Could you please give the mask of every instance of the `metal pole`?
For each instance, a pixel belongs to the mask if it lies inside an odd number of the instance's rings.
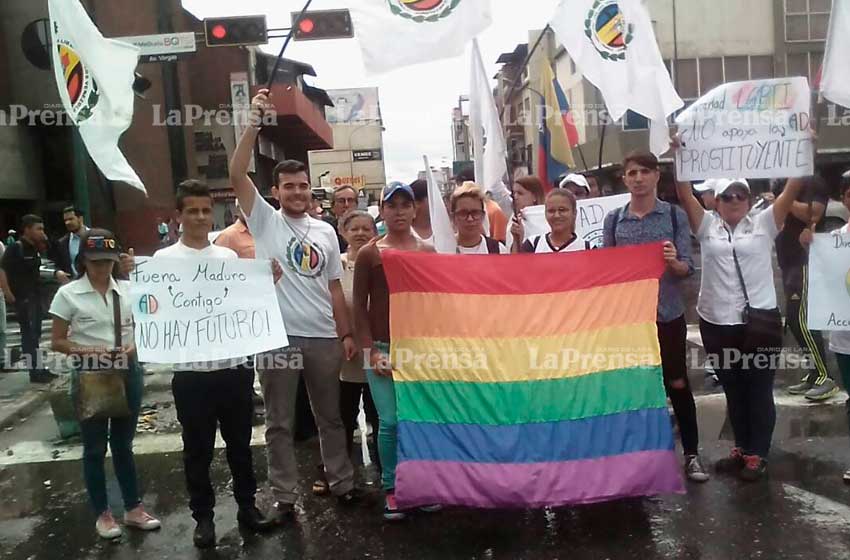
[[[288,34],[276,61],[268,81],[266,88],[270,90],[280,66],[284,54],[295,32],[313,0],[307,0],[305,5]]]
[[[608,123],[606,118],[606,122],[603,125],[600,141],[598,165],[597,169],[600,170],[602,169],[603,156],[603,152],[606,132]]]
[[[670,68],[673,69],[674,86],[677,92],[679,91],[678,54],[678,44],[677,21],[677,5],[676,0],[672,0],[673,31],[674,55],[674,61]]]
[[[184,132],[183,127],[167,125],[167,132],[171,163],[172,179],[175,185],[188,177],[188,170]],[[165,107],[166,115],[182,109],[178,68],[177,63],[172,62],[162,64],[162,73]],[[163,33],[173,33],[174,31],[170,10],[170,0],[158,0],[158,32]]]

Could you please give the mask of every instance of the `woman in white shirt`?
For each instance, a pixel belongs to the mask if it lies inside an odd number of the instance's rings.
[[[550,233],[535,236],[525,241],[520,248],[520,253],[534,253],[538,254],[553,253],[565,253],[585,250],[585,245],[577,236],[575,231],[577,214],[577,201],[575,195],[567,189],[557,189],[552,191],[546,196],[545,205],[545,217],[551,229]]]
[[[83,468],[85,483],[92,506],[97,515],[96,530],[103,539],[119,538],[121,531],[108,507],[104,466],[107,442],[111,450],[114,468],[125,506],[124,522],[128,526],[144,530],[159,529],[160,522],[145,511],[141,501],[132,446],[141,402],[143,372],[135,356],[132,312],[128,294],[128,283],[114,280],[113,273],[119,261],[119,248],[113,234],[107,230],[89,229],[81,238],[76,268],[82,276],[58,289],[50,309],[53,318],[52,333],[52,349],[71,357],[86,370],[95,370],[95,364],[126,368],[126,396],[131,413],[128,417],[84,420],[80,423],[83,443]],[[116,348],[114,294],[118,295],[121,323],[121,345]],[[76,371],[72,383],[72,392],[77,388]]]
[[[750,309],[765,310],[778,310],[772,260],[774,241],[803,185],[801,179],[790,179],[784,191],[769,211],[751,216],[752,196],[748,184],[741,180],[718,180],[715,189],[717,203],[716,212],[707,212],[695,197],[691,183],[677,183],[678,197],[688,216],[691,228],[701,245],[702,257],[702,280],[697,309],[700,316],[700,328],[708,364],[712,365],[722,384],[727,400],[727,408],[735,439],[735,445],[729,457],[718,462],[716,467],[719,472],[736,472],[742,480],[755,481],[766,475],[767,459],[775,424],[776,414],[773,392],[777,349],[761,349],[753,354],[744,347],[747,333],[745,311],[748,300]],[[782,338],[778,327],[776,337]]]
[[[458,254],[508,254],[507,248],[499,241],[486,237],[483,233],[483,221],[486,213],[484,195],[480,187],[471,182],[467,182],[455,190],[451,197],[451,213],[456,233]]]
[[[514,253],[518,252],[524,240],[523,216],[522,213],[525,208],[544,204],[545,198],[545,192],[542,183],[538,177],[534,176],[528,176],[516,180],[513,186],[513,198],[514,214],[512,217],[508,239],[508,248]]]

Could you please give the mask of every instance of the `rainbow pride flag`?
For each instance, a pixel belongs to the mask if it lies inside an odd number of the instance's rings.
[[[656,324],[658,281],[664,271],[661,244],[573,253],[568,255],[466,256],[387,252],[382,257],[391,295],[391,354],[397,399],[399,440],[396,497],[402,508],[435,503],[487,508],[539,507],[607,501],[625,497],[684,492],[680,465],[676,455],[663,382]]]

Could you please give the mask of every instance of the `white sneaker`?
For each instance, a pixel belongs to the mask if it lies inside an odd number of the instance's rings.
[[[150,531],[158,529],[161,527],[161,522],[157,519],[146,512],[141,504],[131,511],[125,513],[124,517],[124,521],[127,526],[133,527],[145,531]]]
[[[110,511],[106,511],[96,520],[96,530],[99,536],[104,539],[112,539],[119,538],[122,534],[121,530]]]

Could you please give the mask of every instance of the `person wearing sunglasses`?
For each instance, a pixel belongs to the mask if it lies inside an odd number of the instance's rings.
[[[450,210],[456,233],[458,254],[509,254],[504,244],[483,234],[483,223],[486,212],[485,199],[482,190],[475,184],[471,182],[465,182],[462,186],[456,189],[450,198]]]
[[[707,212],[695,197],[690,183],[677,183],[679,199],[688,216],[690,226],[701,246],[702,256],[702,277],[697,309],[700,319],[700,330],[708,361],[712,362],[726,395],[727,409],[736,444],[729,456],[716,464],[717,472],[735,473],[744,481],[757,481],[765,476],[776,416],[773,392],[775,370],[772,357],[779,349],[761,348],[754,353],[746,348],[747,322],[745,309],[777,310],[777,299],[772,260],[775,240],[804,184],[802,179],[790,179],[782,193],[769,210],[751,216],[752,194],[746,180],[718,180],[715,186],[717,205],[715,212]]]

